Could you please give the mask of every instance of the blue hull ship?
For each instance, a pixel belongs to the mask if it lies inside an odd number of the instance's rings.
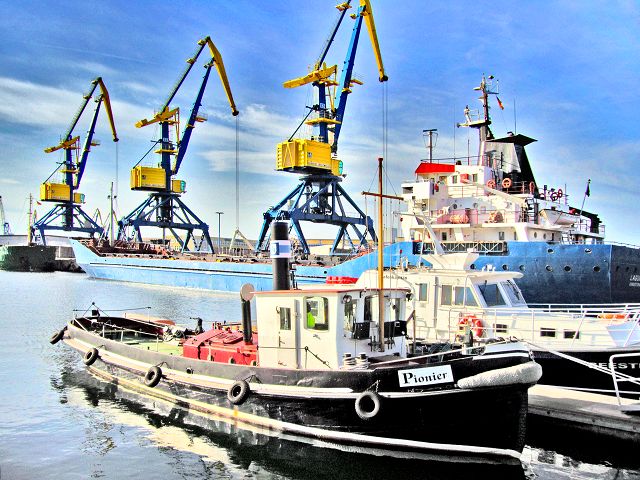
[[[482,254],[473,266],[478,269],[512,270],[525,273],[518,283],[528,303],[635,303],[640,301],[640,257],[638,249],[610,244],[576,245],[556,244],[544,242],[506,242],[504,254]],[[225,291],[239,291],[243,284],[252,283],[258,291],[272,289],[272,269],[270,261],[217,261],[210,259],[193,260],[169,258],[151,254],[101,254],[84,241],[72,240],[76,261],[89,276],[102,279]],[[377,268],[377,253],[374,251],[333,266],[319,265],[295,265],[295,280],[300,283],[323,283],[336,277],[357,277],[365,270]],[[420,250],[428,245],[417,242],[399,242],[384,248],[385,266],[414,265],[421,261]]]

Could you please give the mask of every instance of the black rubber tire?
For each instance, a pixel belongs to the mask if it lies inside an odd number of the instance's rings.
[[[248,397],[250,393],[250,386],[246,381],[242,380],[238,380],[232,384],[227,393],[228,400],[235,405],[239,405],[243,403]]]
[[[66,332],[66,327],[55,333],[51,336],[50,341],[51,344],[55,344],[59,342],[64,336],[65,330]]]
[[[90,366],[99,358],[99,353],[97,349],[96,348],[92,348],[86,352],[83,358],[83,361],[85,365]]]
[[[372,391],[364,391],[356,398],[355,405],[355,409],[358,416],[363,420],[371,420],[379,414],[382,403],[381,397],[376,393]]]
[[[153,388],[159,383],[162,377],[162,371],[160,367],[156,366],[151,366],[147,372],[144,378],[144,384],[149,387]]]

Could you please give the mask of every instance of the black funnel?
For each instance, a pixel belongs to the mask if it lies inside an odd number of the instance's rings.
[[[291,245],[288,234],[288,222],[273,222],[270,245],[270,255],[272,259],[273,277],[273,290],[290,290],[290,267],[289,260],[291,256]]]

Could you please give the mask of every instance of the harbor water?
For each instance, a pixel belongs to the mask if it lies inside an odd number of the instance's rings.
[[[618,463],[606,458],[580,458],[579,437],[570,448],[549,447],[539,435],[525,449],[521,461],[513,464],[471,464],[463,457],[421,459],[381,457],[314,441],[260,430],[241,430],[230,422],[210,417],[195,417],[172,405],[139,397],[98,380],[87,372],[78,354],[61,343],[50,345],[49,338],[67,322],[75,309],[83,311],[94,304],[105,310],[143,309],[137,312],[170,319],[195,327],[194,317],[203,317],[206,325],[213,321],[238,321],[241,315],[239,296],[234,294],[95,280],[83,274],[64,273],[25,273],[0,271],[0,303],[2,334],[0,338],[0,479],[62,478],[67,479],[107,478],[217,479],[382,478],[416,478],[434,479],[467,478],[640,479],[640,459]]]

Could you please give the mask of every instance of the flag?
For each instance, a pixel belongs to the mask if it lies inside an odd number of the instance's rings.
[[[504,107],[500,99],[498,98],[500,97],[496,97],[498,105],[501,110],[504,110]]]
[[[590,182],[591,180],[589,179],[586,187],[585,196],[588,197],[590,196]]]
[[[38,205],[42,205],[42,203],[36,200],[36,204]]]

